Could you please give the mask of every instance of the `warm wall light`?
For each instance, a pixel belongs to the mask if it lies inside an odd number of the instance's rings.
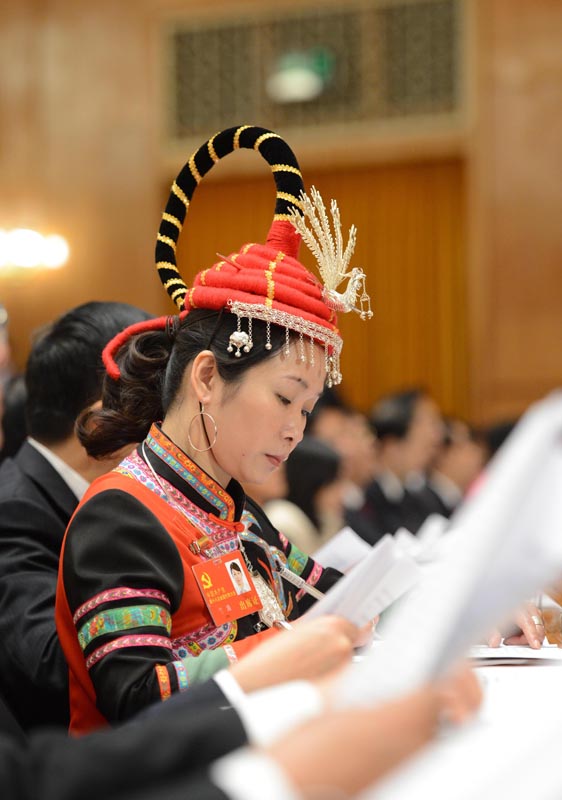
[[[59,268],[67,261],[69,254],[69,245],[63,237],[56,235],[45,236],[34,230],[23,228],[19,228],[8,231],[0,230],[0,268]]]

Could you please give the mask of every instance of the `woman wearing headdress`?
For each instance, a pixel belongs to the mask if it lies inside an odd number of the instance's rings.
[[[163,284],[180,309],[179,315],[131,326],[109,344],[103,356],[107,370],[102,409],[86,414],[78,430],[89,454],[100,457],[128,444],[141,444],[115,470],[93,484],[69,525],[61,557],[56,611],[58,632],[70,669],[71,730],[79,732],[128,717],[151,702],[183,690],[240,657],[274,629],[300,616],[340,575],[323,569],[282,537],[240,487],[242,482],[259,483],[286,460],[303,435],[306,419],[325,385],[340,383],[339,359],[341,344],[335,312],[353,310],[370,317],[362,270],[347,270],[356,237],[353,227],[347,247],[343,246],[337,207],[332,200],[333,233],[319,194],[305,195],[296,156],[279,136],[262,128],[246,126],[222,131],[197,150],[174,181],[157,238],[156,263]],[[240,147],[256,149],[270,164],[277,188],[275,216],[265,245],[249,244],[198,274],[189,290],[176,267],[176,245],[197,183],[221,157]],[[235,553],[252,591],[233,600],[222,584],[226,560]],[[324,285],[296,260],[301,236],[317,257]],[[336,287],[347,278],[347,289],[341,295]]]

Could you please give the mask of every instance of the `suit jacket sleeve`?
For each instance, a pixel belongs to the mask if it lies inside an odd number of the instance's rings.
[[[246,743],[246,736],[237,714],[233,709],[220,710],[207,707],[194,688],[193,692],[177,696],[161,706],[158,713],[118,728],[77,739],[69,738],[62,731],[47,731],[34,734],[26,743],[4,731],[0,735],[0,788],[2,795],[13,800],[98,800],[154,800],[157,796],[169,800],[226,800],[227,795],[213,784],[209,776],[209,768],[213,761]],[[196,706],[198,714],[191,713]]]
[[[2,688],[21,724],[25,727],[46,723],[68,725],[68,691],[67,668],[57,637],[54,616],[54,607],[60,546],[64,532],[64,525],[49,508],[28,498],[17,497],[12,499],[4,498],[0,504],[0,643],[0,672],[2,676]]]

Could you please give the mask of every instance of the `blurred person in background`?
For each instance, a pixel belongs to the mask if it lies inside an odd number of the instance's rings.
[[[500,420],[482,428],[481,434],[485,444],[487,460],[490,460],[495,454],[512,432],[517,424],[519,418],[509,418]]]
[[[24,375],[15,375],[8,379],[4,387],[2,423],[1,421],[3,444],[0,454],[0,460],[14,456],[25,440],[27,434],[26,407],[27,393]]]
[[[442,420],[437,405],[424,390],[416,388],[410,390],[394,393],[383,398],[374,405],[370,414],[370,422],[377,437],[379,469],[378,474],[366,489],[365,501],[360,514],[369,527],[368,537],[358,530],[356,531],[373,544],[385,533],[394,533],[399,527],[404,527],[414,534],[428,515],[418,493],[424,484],[426,472],[436,455],[442,436]]]
[[[325,389],[307,423],[307,433],[326,443],[338,452],[342,460],[342,477],[345,482],[344,502],[344,520],[346,524],[367,540],[372,536],[372,525],[365,521],[359,512],[365,501],[365,490],[375,477],[379,468],[377,440],[365,415],[344,403],[334,389]],[[381,537],[386,531],[380,531]]]
[[[13,373],[12,356],[9,337],[8,320],[9,320],[8,313],[4,305],[0,303],[0,416],[3,416],[4,400],[4,389],[6,385]],[[0,451],[3,447],[3,429],[0,427]]]
[[[453,418],[445,418],[443,425],[443,438],[428,474],[425,485],[419,490],[419,496],[427,508],[428,514],[435,513],[448,518],[460,504],[483,468],[486,461],[487,450],[485,442],[464,420]]]
[[[91,302],[72,309],[41,331],[33,344],[25,370],[27,438],[14,456],[4,460],[0,468],[0,659],[0,690],[23,729],[49,724],[68,724],[68,672],[56,632],[54,614],[59,555],[65,529],[82,495],[94,478],[111,468],[119,459],[96,460],[89,457],[77,438],[74,429],[78,414],[99,400],[104,372],[101,356],[104,346],[126,324],[151,318],[146,312],[125,303]]]
[[[268,501],[265,505],[264,510],[274,526],[304,553],[311,555],[328,539],[344,527],[345,523],[344,499],[346,488],[342,460],[338,452],[324,442],[312,436],[305,436],[292,453],[285,465],[286,476],[288,487],[286,498]]]

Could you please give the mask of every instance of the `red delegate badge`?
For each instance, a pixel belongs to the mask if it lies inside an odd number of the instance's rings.
[[[192,568],[199,587],[214,623],[220,625],[261,610],[262,606],[255,585],[239,551],[195,565]]]

